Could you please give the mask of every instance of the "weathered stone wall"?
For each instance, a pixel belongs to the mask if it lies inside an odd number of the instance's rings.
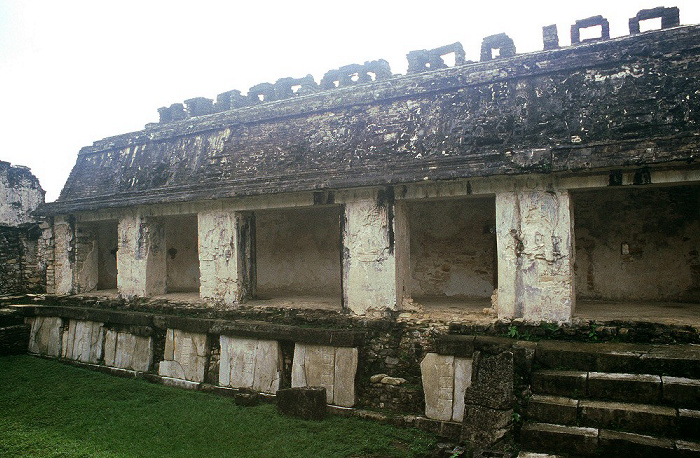
[[[496,267],[495,202],[493,198],[470,198],[455,200],[436,200],[413,202],[409,203],[411,277],[411,297],[424,296],[456,296],[474,298],[486,298],[491,296],[496,285]]]
[[[117,221],[105,221],[96,223],[98,236],[98,273],[97,290],[117,289],[117,254],[118,248],[117,225]]]
[[[625,301],[641,300],[650,301],[700,301],[700,187],[695,185],[688,186],[615,188],[573,194],[575,216],[576,254],[576,289],[579,298]]]
[[[131,214],[122,216],[119,222],[119,244],[117,258],[117,281],[119,293],[125,297],[158,295],[166,293],[166,277],[167,279],[165,232],[164,225],[161,219],[144,217],[138,214]]]
[[[199,291],[200,281],[198,246],[197,215],[185,215],[181,216],[164,218],[166,253],[166,268],[167,272],[166,287],[168,292],[189,291]]]
[[[44,192],[37,180],[26,167],[12,166],[6,162],[0,161],[0,295],[33,292],[44,292],[46,287],[46,262],[38,256],[38,250],[41,243],[41,231],[38,226],[38,220],[32,213],[39,205],[44,203]]]
[[[29,168],[21,166],[11,166],[9,162],[0,161],[0,226],[16,227],[26,224],[32,224],[37,221],[32,214],[44,201],[45,192],[41,187],[37,178],[31,174]]]
[[[325,206],[300,209],[256,212],[257,293],[259,297],[275,296],[288,294],[330,296],[341,297],[340,242],[340,206]]]
[[[80,293],[93,291],[97,288],[99,276],[98,251],[99,251],[98,236],[98,227],[94,225],[75,224],[75,232],[70,249],[74,257],[74,268],[72,273],[73,279],[73,286],[72,293]]]
[[[546,183],[513,181],[514,191],[498,192],[496,198],[496,226],[498,246],[498,316],[502,317],[563,322],[570,320],[575,306],[573,267],[574,262],[572,217],[570,196],[566,190],[547,189]]]
[[[0,227],[0,295],[45,292],[45,271],[46,267],[37,256],[37,248],[40,241],[40,232],[37,225],[20,227]]]
[[[401,291],[397,289],[397,272],[395,226],[393,192],[371,190],[346,203],[343,218],[343,305],[355,314],[365,314],[372,311],[397,310],[402,302]],[[408,243],[408,240],[400,240],[401,243]]]
[[[245,223],[250,221],[249,217],[240,213],[219,209],[211,211],[205,211],[198,213],[198,248],[200,275],[200,297],[222,303],[231,304],[240,301],[247,296],[247,281],[250,277],[245,275],[246,269],[249,264],[245,261],[250,258],[250,253],[242,253],[239,247],[248,245],[243,241],[250,241],[249,237],[241,237],[245,234],[250,234],[250,230],[253,225]]]

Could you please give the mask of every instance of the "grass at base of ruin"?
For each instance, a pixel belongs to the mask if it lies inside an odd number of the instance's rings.
[[[183,390],[132,379],[124,379],[43,359],[23,355],[0,357],[0,456],[135,456],[320,457],[391,457],[424,456],[430,453],[435,441],[429,434],[413,429],[403,429],[365,420],[330,416],[319,422],[299,420],[278,415],[274,405],[264,404],[254,407],[242,407],[235,405],[232,399],[206,393]]]

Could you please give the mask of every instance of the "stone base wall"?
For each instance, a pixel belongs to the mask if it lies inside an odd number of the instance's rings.
[[[38,309],[44,316],[31,316],[27,318],[30,330],[27,340],[30,353],[49,356],[96,365],[141,372],[156,373],[177,385],[194,386],[207,382],[218,386],[273,394],[281,388],[291,387],[324,386],[327,391],[327,403],[350,408],[356,404],[356,379],[359,349],[353,346],[319,345],[296,340],[338,341],[338,345],[354,345],[356,334],[348,331],[313,330],[269,324],[262,327],[260,322],[252,322],[242,327],[234,322],[225,324],[217,320],[180,319],[176,317],[141,315],[119,312],[56,308],[55,312],[62,316],[53,316],[52,310]],[[292,343],[293,354],[286,355]],[[287,359],[293,360],[288,368]],[[262,337],[248,336],[252,333]]]
[[[30,332],[30,326],[26,325],[14,325],[10,326],[0,327],[0,356],[16,354],[22,354],[28,352],[28,344]]]
[[[21,227],[12,227],[0,226],[0,295],[5,295],[27,293],[41,293],[46,291],[46,267],[39,260],[37,254],[37,247],[40,242],[40,232],[37,225],[28,225]]]
[[[526,401],[535,350],[540,344],[502,336],[514,334],[526,339],[587,340],[605,340],[609,326],[536,326],[521,322],[493,322],[481,325],[455,322],[450,323],[401,317],[370,320],[337,313],[314,310],[296,311],[254,308],[220,311],[173,307],[163,311],[163,301],[152,301],[148,307],[143,302],[130,302],[127,312],[116,303],[92,304],[92,308],[48,305],[16,307],[27,316],[32,330],[29,345],[29,352],[84,361],[92,365],[133,370],[148,378],[191,388],[230,393],[240,390],[274,393],[279,389],[301,386],[324,386],[328,394],[327,401],[335,405],[374,409],[414,418],[414,424],[440,425],[435,434],[451,434],[455,431],[473,444],[487,444],[517,436],[521,414]],[[699,335],[684,327],[671,328],[659,325],[652,330],[666,340],[649,340],[652,329],[639,325],[638,342],[669,342],[673,339],[700,344]],[[54,298],[55,302],[68,304],[76,298]],[[629,322],[627,336],[633,336],[636,327]],[[104,336],[100,358],[100,336]]]

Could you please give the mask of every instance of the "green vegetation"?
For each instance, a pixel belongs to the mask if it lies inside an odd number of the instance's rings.
[[[239,407],[232,400],[207,393],[189,391],[153,384],[140,380],[129,380],[28,356],[0,357],[0,456],[138,456],[317,457],[399,457],[428,455],[436,440],[428,434],[414,429],[402,429],[379,423],[352,418],[330,417],[320,422],[298,420],[278,415],[274,405],[266,404],[255,407]]]

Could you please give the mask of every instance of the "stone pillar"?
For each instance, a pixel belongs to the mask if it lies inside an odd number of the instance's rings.
[[[255,296],[256,282],[255,251],[255,218],[253,212],[234,212],[219,210],[198,213],[198,248],[200,268],[200,297],[228,304],[238,303]]]
[[[501,192],[496,195],[497,241],[498,247],[498,318],[523,318],[529,321],[543,321],[566,322],[571,320],[575,304],[575,295],[573,271],[574,257],[573,217],[569,193],[565,190],[546,190],[542,187],[521,187],[513,191]]]
[[[387,188],[377,192],[372,196],[347,202],[345,206],[342,235],[343,239],[342,267],[343,287],[343,304],[345,308],[358,315],[363,315],[372,310],[396,310],[402,301],[404,292],[404,279],[408,273],[405,265],[397,265],[397,251],[407,253],[408,235],[406,226],[407,220],[403,206],[396,206],[394,201],[393,188]],[[398,219],[400,222],[397,226],[397,207],[401,213]],[[397,250],[397,243],[403,248]]]
[[[394,218],[395,234],[394,240],[396,264],[396,300],[397,308],[402,308],[404,299],[412,297],[410,287],[411,283],[410,278],[411,273],[410,266],[410,230],[408,212],[406,202],[398,201],[395,205],[395,214]]]
[[[74,227],[68,216],[57,216],[54,220],[54,286],[55,294],[60,295],[73,294],[73,239]]]
[[[117,278],[117,284],[120,295],[127,297],[140,296],[142,297],[165,294],[166,290],[166,254],[164,225],[157,218],[145,218],[138,215],[130,215],[121,218],[118,227]]]
[[[97,288],[98,278],[98,250],[97,227],[90,225],[78,224],[76,228],[75,247],[75,267],[74,292],[78,293],[92,291]]]

